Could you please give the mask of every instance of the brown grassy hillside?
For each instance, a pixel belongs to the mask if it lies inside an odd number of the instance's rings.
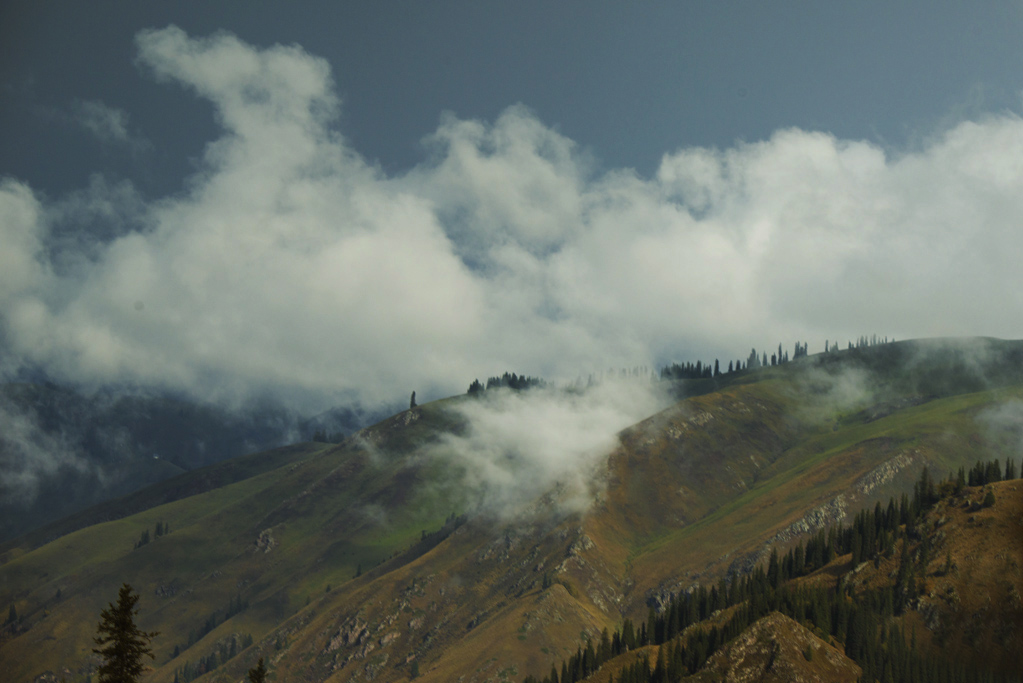
[[[1023,670],[1023,539],[1023,478],[964,489],[963,493],[944,498],[926,516],[919,526],[920,537],[909,542],[909,553],[917,561],[916,578],[918,594],[904,620],[908,630],[914,632],[922,647],[931,647],[947,656],[1005,673]],[[902,547],[893,557],[851,568],[848,556],[837,559],[834,572],[861,589],[890,583],[898,570]],[[993,507],[982,507],[983,500],[990,490],[997,499]]]
[[[568,514],[542,502],[528,515],[502,520],[469,507],[454,460],[410,457],[424,444],[443,444],[440,435],[463,428],[452,399],[403,412],[336,447],[299,448],[279,467],[113,521],[90,526],[39,547],[19,547],[5,555],[0,566],[0,610],[14,604],[19,618],[0,635],[0,668],[15,682],[67,669],[69,680],[85,681],[95,661],[88,649],[99,612],[125,579],[141,593],[140,627],[159,631],[153,683],[171,683],[177,674],[235,643],[236,653],[200,679],[237,681],[263,656],[276,681],[408,680],[416,669],[423,681],[518,681],[528,674],[545,675],[586,641],[629,618],[638,623],[670,593],[750,570],[770,552],[912,487],[924,463],[940,473],[977,460],[1016,454],[1013,434],[992,436],[984,412],[1021,400],[1023,388],[1013,387],[935,397],[915,394],[901,402],[862,391],[852,399],[835,395],[836,378],[793,365],[764,371],[677,404],[620,433],[620,444],[594,473],[599,494],[586,514]],[[935,540],[920,608],[914,611],[919,637],[940,639],[951,651],[996,659],[1019,631],[1000,609],[1018,599],[1018,494],[1010,482],[993,485],[998,502],[988,510],[946,509],[940,526],[954,565],[950,573],[938,575],[947,547]],[[136,550],[132,544],[158,521],[169,522],[172,533]],[[820,574],[833,582],[853,569],[838,562]],[[873,569],[868,565],[847,579],[866,582]],[[227,616],[226,606],[238,598],[245,608]],[[958,633],[945,625],[977,624]],[[237,647],[243,636],[252,636],[252,646]],[[883,561],[875,576],[892,571]]]

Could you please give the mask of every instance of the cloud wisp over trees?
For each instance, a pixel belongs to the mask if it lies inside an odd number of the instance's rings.
[[[462,473],[462,492],[472,507],[500,519],[525,518],[543,508],[566,512],[579,512],[588,508],[604,489],[607,458],[619,444],[618,433],[672,403],[666,388],[644,377],[610,378],[588,387],[567,389],[547,387],[518,390],[502,387],[487,390],[485,394],[450,407],[464,424],[464,428],[443,435],[441,439],[425,448],[418,456],[447,460],[458,465]]]

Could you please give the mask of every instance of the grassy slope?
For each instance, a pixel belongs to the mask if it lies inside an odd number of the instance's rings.
[[[239,457],[187,472],[177,471],[177,476],[167,478],[132,494],[96,505],[73,515],[42,527],[15,539],[0,544],[0,566],[12,557],[50,542],[59,537],[95,524],[126,517],[149,509],[231,484],[286,465],[306,454],[323,448],[322,444],[304,443]],[[173,467],[170,463],[157,459],[154,466]]]
[[[118,520],[89,526],[28,552],[9,551],[0,571],[0,602],[13,602],[29,631],[0,643],[0,667],[10,672],[13,680],[25,680],[61,662],[80,664],[87,655],[96,615],[126,578],[142,595],[142,628],[159,629],[163,634],[156,642],[157,666],[167,664],[175,645],[185,645],[188,633],[237,594],[244,593],[251,608],[215,630],[185,654],[193,658],[206,654],[217,640],[230,632],[251,633],[257,638],[299,610],[309,598],[321,596],[329,583],[336,587],[351,579],[361,564],[367,570],[420,537],[421,530],[440,528],[453,500],[433,501],[413,481],[417,472],[403,469],[401,461],[383,462],[362,444],[352,442],[344,446],[291,449],[282,459],[286,464],[226,486],[176,500]],[[157,521],[168,522],[173,532],[135,551],[132,546],[144,529],[153,530]],[[276,545],[269,553],[256,550],[255,540],[268,529]],[[401,430],[399,440],[404,448],[417,437],[415,428]],[[201,474],[192,473],[183,484],[201,484]],[[373,436],[386,443],[386,423]]]
[[[942,657],[1006,674],[1019,672],[1023,656],[1018,647],[1023,631],[1023,561],[1017,549],[1023,546],[1023,479],[966,488],[960,495],[943,498],[918,524],[918,534],[910,544],[910,556],[916,558],[921,597],[903,614],[892,619],[923,652],[940,652]],[[861,669],[845,656],[841,644],[775,612],[750,626],[745,632],[713,655],[704,668],[685,681],[735,680],[857,680]],[[888,557],[880,556],[876,565],[866,562],[854,568],[849,554],[837,557],[828,565],[796,582],[831,588],[839,579],[858,591],[891,585],[901,557],[901,545]],[[585,680],[589,683],[604,683],[644,655],[654,664],[660,646],[649,646],[614,658]],[[723,615],[689,627],[688,631],[722,624]],[[919,563],[923,537],[928,537],[931,549],[925,564]],[[978,507],[989,490],[997,497],[993,508]],[[814,650],[810,661],[801,655],[808,645]]]
[[[762,549],[764,543],[813,508],[842,495],[849,513],[909,489],[926,463],[938,476],[979,459],[1018,457],[1013,440],[993,438],[975,418],[984,408],[1023,399],[1023,388],[1011,387],[932,400],[871,421],[847,419],[793,423],[777,416],[793,416],[792,398],[779,380],[770,380],[687,402],[685,415],[704,414],[701,436],[673,444],[670,438],[646,440],[644,448],[626,448],[620,459],[611,496],[620,495],[608,512],[590,517],[593,528],[618,528],[610,535],[630,550],[624,568],[634,582],[630,614],[641,617],[646,596],[658,585],[683,587],[694,581],[705,581],[728,569],[737,557]],[[864,474],[902,454],[910,463],[889,481],[863,495],[853,486]],[[755,403],[759,414],[769,416],[764,424],[749,425],[741,410]],[[629,514],[638,507],[644,514]]]
[[[13,539],[46,524],[57,527],[35,537],[43,542],[86,525],[68,525],[69,518],[93,524],[140,511],[142,507],[125,511],[115,505],[103,507],[109,516],[81,515],[87,508],[116,497],[121,497],[187,471],[286,442],[288,433],[297,427],[296,418],[285,410],[268,407],[242,414],[165,395],[103,390],[87,394],[75,389],[44,383],[0,383],[0,413],[21,424],[32,439],[53,440],[71,456],[76,466],[59,467],[38,478],[38,493],[31,502],[19,501],[0,485],[0,541],[6,547]],[[0,433],[0,457],[24,458],[17,434]]]
[[[13,598],[19,613],[30,625],[35,646],[26,650],[21,638],[5,643],[0,653],[13,675],[22,678],[39,670],[43,662],[66,661],[85,654],[94,626],[92,617],[114,595],[121,580],[129,579],[144,596],[143,626],[178,636],[224,603],[233,590],[209,595],[210,574],[247,550],[256,536],[245,532],[246,520],[268,511],[274,490],[282,485],[273,471],[230,486],[158,507],[121,520],[95,525],[66,536],[3,565],[3,591]],[[135,551],[132,546],[144,529],[153,529],[157,521],[169,523],[173,532]],[[153,592],[161,585],[189,587],[192,592],[186,600],[157,601]],[[161,638],[157,651],[159,662],[173,642]],[[63,598],[59,601],[54,597],[59,589]]]
[[[424,680],[509,680],[544,671],[574,650],[583,634],[594,637],[626,616],[643,619],[650,594],[714,579],[738,558],[761,551],[764,543],[811,508],[844,494],[849,511],[906,489],[926,461],[939,471],[1012,452],[1013,436],[989,437],[975,419],[983,407],[1023,397],[1018,386],[970,393],[976,382],[956,371],[955,358],[937,363],[954,381],[926,366],[915,372],[894,371],[915,359],[909,344],[877,356],[843,354],[720,379],[716,391],[692,397],[622,433],[622,447],[609,459],[607,492],[585,519],[536,519],[528,524],[494,525],[481,518],[436,541],[417,543],[423,530],[439,530],[448,514],[463,509],[457,488],[437,485],[458,475],[442,462],[407,461],[403,456],[444,430],[460,428],[445,408],[458,398],[402,413],[364,432],[364,439],[333,448],[317,446],[282,455],[282,465],[222,487],[78,531],[34,550],[9,553],[0,569],[0,608],[12,599],[31,630],[0,643],[0,667],[12,671],[12,680],[27,680],[40,671],[84,663],[96,616],[126,577],[142,593],[142,627],[160,629],[154,682],[172,681],[175,668],[209,653],[217,642],[233,633],[252,633],[256,644],[210,676],[236,680],[263,655],[279,680],[342,680],[372,673],[382,680],[402,680],[416,660]],[[236,594],[243,594],[251,605],[171,662],[173,647]],[[868,495],[850,494],[850,487],[869,470],[904,454],[912,464]],[[850,367],[868,374],[880,366],[884,381],[850,400],[829,389]],[[131,543],[158,521],[170,522],[174,533],[134,552]],[[368,631],[357,643],[343,644],[340,635],[361,623]],[[255,550],[255,540],[267,529],[277,545],[268,553]],[[1009,372],[1000,375],[1003,384],[1016,378]],[[907,395],[913,401],[885,405]],[[545,573],[555,585],[542,588]],[[358,565],[367,571],[353,580]]]
[[[925,567],[919,567],[922,589],[916,608],[902,617],[906,632],[915,631],[920,647],[934,647],[955,660],[966,661],[1004,673],[1020,671],[1023,655],[1018,647],[1023,635],[1023,553],[1023,479],[991,483],[983,487],[967,487],[961,495],[942,499],[919,525],[920,535],[930,537],[931,547]],[[805,580],[819,580],[829,585],[842,575],[858,588],[888,585],[897,571],[901,554],[901,545],[890,558],[881,557],[877,565],[863,564],[854,572],[850,555],[838,557],[831,567]],[[994,493],[997,501],[992,508],[978,508],[988,490]],[[919,539],[910,544],[914,558],[921,545]]]

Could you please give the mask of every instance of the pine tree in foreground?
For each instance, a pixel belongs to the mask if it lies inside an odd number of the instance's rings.
[[[103,662],[97,669],[98,683],[136,683],[145,669],[142,656],[154,657],[150,644],[153,637],[157,636],[159,632],[145,632],[138,629],[134,619],[139,611],[135,608],[140,596],[135,593],[129,584],[124,583],[119,591],[117,605],[109,604],[107,609],[102,610],[94,643],[101,647],[92,651],[102,657]]]
[[[256,667],[252,669],[248,670],[248,681],[251,683],[265,683],[267,671],[264,664],[264,660],[261,656],[259,659]]]

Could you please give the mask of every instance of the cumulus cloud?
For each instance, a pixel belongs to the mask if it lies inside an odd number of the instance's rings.
[[[656,175],[647,179],[628,169],[601,170],[575,144],[518,104],[492,122],[462,120],[448,113],[424,143],[427,156],[418,167],[390,177],[366,162],[335,128],[340,105],[327,63],[296,46],[253,47],[226,33],[198,39],[172,27],[138,34],[138,61],[155,79],[176,83],[211,102],[224,134],[209,143],[199,168],[181,194],[146,203],[127,188],[98,181],[74,197],[45,202],[23,183],[8,179],[0,185],[0,317],[8,356],[76,382],[156,384],[210,398],[233,399],[271,391],[322,406],[346,395],[371,403],[392,401],[416,388],[422,398],[463,390],[471,378],[508,370],[551,377],[682,359],[746,356],[746,349],[805,339],[816,345],[875,332],[899,337],[974,334],[1016,338],[1023,308],[1018,221],[1023,212],[1023,121],[1011,113],[958,124],[917,151],[895,155],[870,143],[794,129],[726,149],[685,148],[665,154]],[[87,244],[66,238],[77,214],[91,227],[108,219],[119,226]],[[62,211],[75,203],[92,211]]]

